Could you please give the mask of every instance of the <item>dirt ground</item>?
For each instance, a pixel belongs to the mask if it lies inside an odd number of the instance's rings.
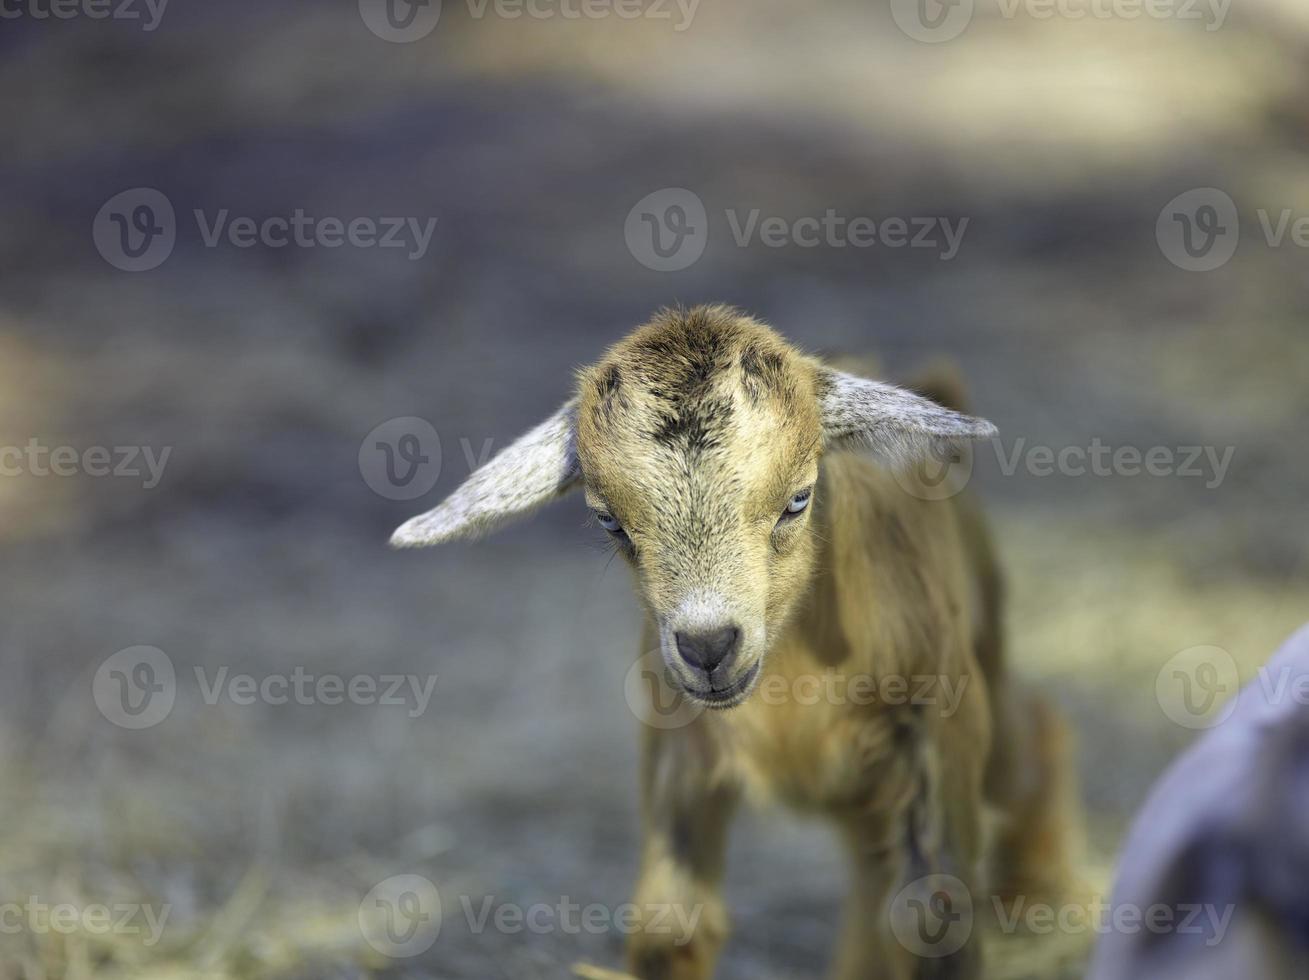
[[[390,530],[459,483],[484,446],[500,447],[563,400],[573,370],[663,304],[726,301],[752,310],[808,349],[876,353],[894,379],[945,355],[963,368],[977,410],[1000,426],[999,446],[978,448],[972,486],[992,514],[1012,592],[1009,620],[1016,669],[1062,704],[1075,727],[1091,881],[1107,881],[1117,843],[1153,779],[1193,734],[1160,710],[1155,677],[1177,651],[1203,644],[1227,650],[1246,679],[1309,613],[1304,426],[1309,413],[1309,251],[1264,240],[1258,211],[1307,213],[1309,22],[1294,0],[1237,2],[1218,28],[1187,20],[1010,16],[984,1],[962,36],[925,44],[900,30],[887,3],[702,3],[683,31],[673,19],[507,18],[448,1],[431,35],[404,45],[374,35],[355,3],[175,3],[158,22],[20,17],[0,24],[0,445],[169,449],[157,486],[140,476],[44,475],[29,465],[0,477],[0,901],[168,908],[158,943],[119,930],[28,928],[0,933],[0,976],[19,978],[511,978],[564,976],[574,961],[621,964],[620,933],[478,929],[463,908],[626,902],[636,870],[636,724],[622,693],[636,649],[637,604],[576,498],[484,543],[407,554],[387,549]],[[825,828],[772,812],[746,815],[732,841],[728,890],[735,931],[719,973],[728,980],[820,976],[839,918],[844,869]],[[724,213],[945,217],[969,222],[956,256],[922,248],[736,245]],[[422,256],[405,249],[207,245],[198,220],[229,215],[438,218]],[[205,702],[213,677],[289,675],[436,676],[425,705]],[[440,938],[419,956],[385,959],[363,941],[358,906],[373,885],[401,873],[435,882],[445,907]],[[1187,189],[1221,188],[1240,209],[1241,244],[1230,261],[1209,273],[1179,269],[1155,240],[1160,209]],[[666,187],[691,189],[709,214],[709,241],[699,262],[671,273],[647,268],[628,247],[623,224],[637,201]],[[91,233],[106,201],[141,186],[161,191],[176,209],[176,247],[158,268],[132,273],[106,262]],[[429,421],[442,441],[440,479],[421,500],[394,500],[369,489],[359,451],[379,423],[412,415]],[[92,695],[107,657],[138,645],[164,650],[176,673],[176,704],[160,723],[135,730],[110,723]],[[1233,449],[1224,471],[1099,476],[1008,465],[1032,447],[1088,447]],[[1000,949],[996,976],[1076,977],[1089,936],[1062,936]]]

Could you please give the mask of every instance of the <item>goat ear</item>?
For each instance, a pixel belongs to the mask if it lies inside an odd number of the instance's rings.
[[[943,448],[965,440],[989,438],[996,434],[996,428],[990,422],[949,409],[905,389],[824,367],[819,374],[819,394],[825,444],[830,448],[867,449],[892,465],[908,465],[941,452]]]
[[[478,537],[558,497],[577,483],[579,476],[576,448],[576,399],[569,401],[543,422],[508,446],[475,472],[443,502],[435,508],[406,522],[394,532],[390,543],[396,547],[416,547],[433,545],[454,539]]]

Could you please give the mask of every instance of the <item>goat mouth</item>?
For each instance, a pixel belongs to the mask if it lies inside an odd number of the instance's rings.
[[[688,693],[693,699],[702,703],[711,708],[724,709],[733,707],[742,702],[751,688],[760,668],[760,661],[747,668],[747,671],[725,688],[705,691],[687,689]]]

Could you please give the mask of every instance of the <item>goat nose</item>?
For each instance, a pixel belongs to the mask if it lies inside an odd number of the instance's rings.
[[[708,673],[718,667],[735,649],[740,637],[740,629],[734,625],[717,630],[693,633],[676,632],[675,637],[679,653],[688,663]]]

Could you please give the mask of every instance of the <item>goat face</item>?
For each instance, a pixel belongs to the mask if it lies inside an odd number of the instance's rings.
[[[809,583],[815,562],[814,510],[822,506],[817,487],[821,453],[859,445],[894,463],[916,458],[939,443],[993,434],[991,424],[948,410],[901,389],[835,371],[789,346],[769,328],[724,306],[664,312],[609,350],[596,365],[581,372],[576,396],[551,417],[494,458],[437,508],[404,524],[392,539],[399,546],[425,545],[487,531],[575,486],[582,487],[588,505],[636,573],[639,594],[659,632],[663,660],[690,697],[715,707],[729,707],[746,699],[758,679],[765,653]]]
[[[765,650],[808,581],[815,555],[811,522],[823,433],[812,365],[766,328],[724,311],[710,309],[664,315],[618,344],[581,377],[577,415],[577,456],[587,503],[636,572],[640,593],[659,632],[661,653],[671,673],[692,698],[723,708],[745,699],[758,677]]]

